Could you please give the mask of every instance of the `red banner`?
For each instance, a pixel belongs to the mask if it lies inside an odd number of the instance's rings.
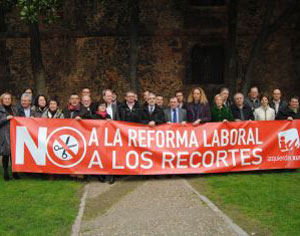
[[[112,121],[55,119],[21,118],[13,118],[11,122],[11,143],[13,171],[18,172],[52,173],[61,174],[100,174],[133,175],[172,174],[209,173],[274,169],[291,169],[300,168],[299,121],[276,121],[212,123],[208,123],[195,127],[191,125],[167,124],[153,128],[143,125]]]

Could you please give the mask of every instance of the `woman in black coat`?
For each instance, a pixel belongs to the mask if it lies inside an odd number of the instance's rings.
[[[2,157],[2,162],[4,170],[4,179],[5,181],[9,180],[8,168],[9,160],[11,155],[10,144],[10,119],[17,115],[17,111],[16,110],[12,105],[12,98],[11,94],[7,93],[5,93],[0,96],[0,154]],[[16,174],[18,173],[13,173],[13,177],[17,179],[20,177]]]
[[[95,114],[92,118],[96,120],[110,120],[111,118],[109,114],[108,115],[106,108],[107,110],[107,105],[104,100],[100,100],[99,103],[97,110]],[[107,175],[106,178],[109,183],[109,184],[113,184],[115,181],[115,176],[111,175]],[[98,178],[100,182],[105,182],[105,176],[100,175]]]

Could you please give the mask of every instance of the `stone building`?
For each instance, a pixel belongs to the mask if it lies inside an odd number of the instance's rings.
[[[204,87],[210,95],[216,93],[220,87],[229,85],[228,67],[229,21],[229,10],[230,0],[139,0],[139,16],[137,74],[141,90],[149,90],[162,94],[167,97],[172,95],[176,89],[182,89],[187,92],[191,87],[199,85]],[[60,13],[61,19],[53,25],[40,24],[40,28],[42,40],[42,55],[47,77],[47,90],[50,95],[58,94],[61,100],[66,99],[69,93],[75,91],[79,92],[82,87],[86,86],[90,87],[95,95],[100,93],[103,88],[113,88],[122,98],[124,91],[130,88],[129,67],[129,50],[130,46],[128,1],[114,0],[109,1],[91,0],[65,0]],[[266,42],[255,68],[252,84],[260,87],[263,92],[270,93],[274,87],[279,87],[287,94],[299,94],[300,85],[298,81],[300,76],[300,15],[296,14],[280,28],[274,32]],[[4,17],[7,28],[0,38],[0,77],[1,81],[0,92],[8,90],[19,96],[24,87],[34,87],[30,58],[30,47],[27,26],[19,20],[18,12],[15,10]],[[250,53],[255,40],[261,29],[264,14],[263,9],[263,1],[257,0],[239,0],[238,4],[236,26],[236,41],[237,63],[235,85],[237,89],[241,88]],[[280,14],[281,9],[287,7],[289,1],[277,0],[275,14]]]

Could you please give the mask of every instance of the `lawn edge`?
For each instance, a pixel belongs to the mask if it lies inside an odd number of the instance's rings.
[[[244,236],[248,236],[248,233],[241,228],[241,227],[234,223],[232,219],[224,213],[211,201],[194,188],[186,179],[183,179],[184,182],[187,187],[199,197],[201,201],[202,201],[213,211],[219,216],[228,224],[231,229],[239,235]]]
[[[87,183],[84,188],[84,192],[81,198],[81,199],[77,216],[76,217],[75,221],[72,227],[72,231],[71,235],[74,236],[78,236],[80,232],[80,228],[84,211],[86,203],[86,201],[89,189],[89,183]]]

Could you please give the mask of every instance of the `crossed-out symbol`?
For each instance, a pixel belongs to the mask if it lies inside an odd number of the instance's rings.
[[[83,159],[85,155],[86,151],[86,141],[84,137],[81,132],[74,128],[70,127],[63,127],[56,129],[48,136],[47,141],[47,155],[50,161],[55,165],[64,168],[70,168],[80,163]]]
[[[60,139],[55,140],[53,148],[54,148],[54,152],[58,158],[62,158],[63,160],[67,160],[71,159],[74,154],[76,155],[78,152],[78,144],[77,139],[70,135],[63,135],[58,138]],[[71,143],[70,141],[71,139]]]

